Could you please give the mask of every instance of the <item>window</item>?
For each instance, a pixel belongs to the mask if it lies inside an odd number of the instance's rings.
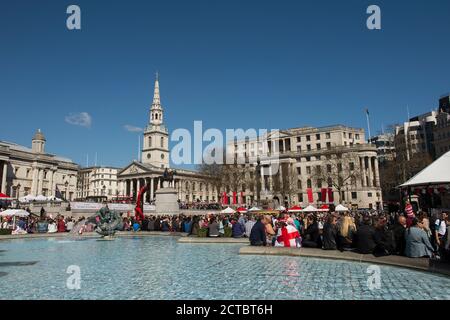
[[[368,192],[368,197],[372,197],[372,192]]]
[[[160,144],[161,147],[164,147],[164,139],[165,138],[161,137]]]
[[[311,151],[311,145],[308,144],[307,147],[307,151]]]
[[[297,146],[297,152],[301,152],[301,146]]]
[[[150,137],[148,138],[149,146],[150,147],[152,147],[152,137]]]
[[[342,163],[338,163],[337,166],[338,172],[342,172]]]
[[[304,194],[300,193],[296,196],[298,196],[298,202],[303,202],[303,195]]]
[[[299,180],[297,182],[297,187],[300,191],[302,188],[302,182],[303,181]]]
[[[316,134],[316,140],[320,140],[320,134]]]
[[[307,135],[306,137],[306,141],[312,141],[310,139],[310,135]]]
[[[311,179],[308,179],[307,182],[307,188],[312,188],[312,184]]]
[[[308,156],[306,157],[305,158],[307,162],[311,161],[311,157]]]
[[[331,137],[330,133],[326,133],[326,139],[330,139]]]
[[[317,142],[316,147],[317,150],[321,150],[321,145],[322,144],[318,143]]]
[[[306,167],[306,172],[307,174],[311,174],[311,167],[309,166]]]
[[[317,186],[318,188],[322,188],[322,180],[321,179],[317,179]]]
[[[301,175],[301,167],[297,167],[297,174],[300,175]]]
[[[163,153],[161,155],[161,159],[165,159],[163,158],[165,157]]]
[[[316,172],[317,174],[321,174],[321,167],[322,166],[318,165],[316,167]]]
[[[149,159],[151,158],[151,154],[149,152],[147,155],[148,160]]]
[[[351,133],[349,133],[349,139],[352,139],[353,138],[353,134]]]
[[[331,164],[327,164],[327,173],[331,173],[332,169],[332,168]]]
[[[360,139],[360,135],[359,134],[355,134],[355,139],[358,140]]]
[[[357,192],[351,192],[352,199],[355,200],[357,199]]]
[[[354,163],[352,162],[350,162],[349,165],[350,170],[353,171],[354,169]]]
[[[297,142],[301,142],[301,137],[299,135],[297,138]]]
[[[326,147],[329,151],[331,148],[331,142],[327,142],[326,145]]]

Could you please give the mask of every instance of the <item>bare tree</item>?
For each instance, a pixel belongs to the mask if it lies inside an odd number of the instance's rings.
[[[316,184],[335,188],[338,192],[339,196],[339,203],[342,203],[345,197],[343,193],[346,185],[356,185],[357,182],[361,177],[359,157],[357,153],[353,152],[347,152],[338,148],[335,148],[332,153],[328,155],[327,159],[323,161],[323,165],[311,168],[310,178],[315,180]]]
[[[290,163],[280,163],[280,170],[278,170],[277,174],[272,177],[273,181],[273,193],[282,195],[283,202],[286,197],[291,205],[293,196],[299,192],[300,188],[299,182],[298,175],[294,166]]]

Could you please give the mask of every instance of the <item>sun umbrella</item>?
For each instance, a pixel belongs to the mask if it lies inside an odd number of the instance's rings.
[[[234,214],[236,211],[233,209],[229,207],[228,207],[220,212],[223,214]]]
[[[238,211],[240,213],[245,213],[249,211],[247,209],[243,207],[239,207],[236,211]]]
[[[329,211],[329,206],[325,204],[321,206],[320,209],[317,210],[321,212],[325,212]]]
[[[257,207],[253,207],[249,209],[250,212],[261,211],[262,209]]]
[[[302,212],[317,212],[320,210],[311,205],[308,205],[307,207],[302,210]]]
[[[287,210],[290,212],[296,213],[297,212],[301,212],[302,210],[303,209],[299,206],[294,206],[290,208]]]
[[[38,195],[35,199],[37,201],[48,201],[48,198],[47,197],[42,195]]]
[[[12,198],[5,194],[1,193],[0,194],[0,200],[12,200]]]
[[[349,211],[349,209],[341,204],[338,204],[335,209],[336,212],[340,212]]]

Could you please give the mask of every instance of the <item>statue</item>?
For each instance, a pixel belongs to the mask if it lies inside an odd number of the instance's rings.
[[[170,184],[167,186],[171,187],[173,186],[174,176],[177,173],[176,170],[173,170],[169,171],[168,168],[165,168],[162,178],[163,184],[166,181]]]
[[[102,208],[92,216],[88,218],[86,223],[92,223],[96,225],[96,232],[104,237],[110,237],[114,235],[117,230],[123,230],[123,223],[122,219],[121,214],[115,211],[111,211],[106,204],[106,206]]]

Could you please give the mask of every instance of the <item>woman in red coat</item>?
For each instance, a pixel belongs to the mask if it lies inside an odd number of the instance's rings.
[[[63,218],[60,218],[58,222],[57,229],[58,232],[65,232],[66,230],[66,228],[65,223]]]

